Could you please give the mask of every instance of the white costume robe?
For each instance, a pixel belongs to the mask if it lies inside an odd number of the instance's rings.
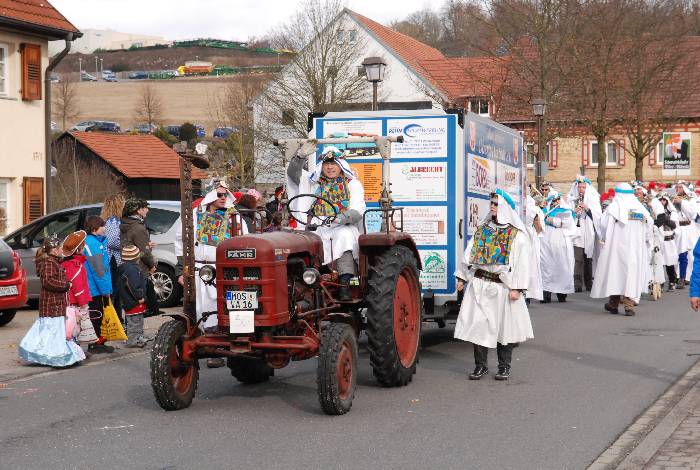
[[[529,195],[527,195],[526,209],[525,214],[525,226],[530,242],[531,247],[530,254],[530,280],[527,291],[526,297],[531,299],[542,300],[543,296],[541,261],[541,241],[544,235],[544,215],[542,211],[536,204],[533,198]],[[537,233],[533,225],[534,221],[537,216],[543,229],[541,233]]]
[[[652,223],[651,216],[633,194],[618,193],[601,218],[601,227],[604,244],[601,251],[595,272],[591,294],[591,298],[604,298],[613,295],[623,295],[638,303],[642,292],[647,290],[647,267],[649,263],[649,248],[651,243]],[[629,220],[629,211],[643,214],[643,220]],[[632,191],[628,183],[621,185]]]
[[[575,263],[573,239],[576,233],[576,224],[574,216],[568,209],[550,217],[552,226],[546,222],[541,247],[541,262],[543,290],[554,293],[566,294],[574,292],[574,267]]]
[[[204,312],[211,312],[217,310],[217,293],[215,285],[206,285],[200,278],[197,270],[206,264],[216,267],[216,246],[201,243],[196,240],[197,234],[197,216],[199,212],[206,210],[207,205],[216,199],[216,189],[207,194],[198,207],[193,210],[193,219],[195,243],[194,249],[195,267],[195,283],[196,309],[197,319],[199,320]],[[182,228],[180,223],[176,231],[175,254],[179,257],[183,256],[182,239]],[[214,327],[218,325],[218,319],[216,314],[209,316],[202,326],[206,328]],[[237,224],[240,228],[242,234],[247,234],[247,226],[241,219],[240,214],[236,214]],[[227,199],[226,206],[228,208],[233,206],[235,200],[232,195]]]
[[[455,338],[494,349],[499,344],[519,343],[534,337],[528,310],[523,294],[515,301],[509,301],[509,289],[527,289],[530,282],[530,243],[526,233],[519,231],[513,239],[508,265],[472,265],[465,270],[468,283],[461,306],[454,333]],[[497,283],[473,276],[477,268],[494,273],[498,273],[502,283]],[[464,263],[468,266],[471,249],[468,245],[465,255]]]
[[[322,238],[324,250],[324,265],[336,260],[346,251],[351,251],[355,260],[359,260],[359,246],[358,241],[362,226],[362,221],[355,224],[325,226],[317,228],[315,232]],[[298,185],[288,177],[287,191],[290,199],[300,194],[315,194],[319,186],[316,176],[320,171],[320,163],[316,172],[312,173],[302,169],[300,181]],[[360,215],[364,214],[366,207],[364,189],[360,181],[353,175],[341,165],[345,173],[349,177],[348,188],[350,198],[347,209],[357,211]],[[295,216],[301,219],[301,213],[309,211],[314,200],[312,197],[298,198],[290,209],[296,211]],[[297,224],[297,230],[304,230],[306,224]],[[314,217],[313,223],[320,224],[322,219]]]
[[[600,197],[597,191],[588,183],[583,198],[580,198],[576,182],[575,181],[568,196],[569,200],[569,204],[573,209],[576,205],[576,201],[583,202],[590,210],[590,216],[586,213],[577,219],[575,236],[573,238],[573,246],[583,248],[587,258],[593,258],[596,253],[597,243],[600,236],[600,220],[602,216],[602,211],[600,203]]]

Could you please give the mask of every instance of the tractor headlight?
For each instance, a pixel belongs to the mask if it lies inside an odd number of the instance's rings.
[[[199,270],[199,276],[202,281],[206,284],[210,284],[215,278],[215,268],[210,265],[203,265]]]
[[[313,285],[317,283],[320,279],[320,275],[319,271],[314,268],[309,268],[304,271],[302,277],[303,281],[308,285]]]

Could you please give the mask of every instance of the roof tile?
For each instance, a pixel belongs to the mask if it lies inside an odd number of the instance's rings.
[[[0,0],[0,18],[3,17],[36,25],[42,26],[68,32],[72,32],[79,33],[79,30],[46,0]]]
[[[104,160],[111,166],[128,178],[144,178],[179,179],[180,175],[178,154],[159,139],[151,135],[118,134],[98,132],[84,132],[72,131],[68,133]],[[194,168],[192,173],[193,179],[202,179],[207,178],[207,174],[199,169]]]

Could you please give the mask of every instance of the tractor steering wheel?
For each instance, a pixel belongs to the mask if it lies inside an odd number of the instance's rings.
[[[289,199],[287,203],[287,210],[290,216],[297,222],[304,225],[311,225],[310,223],[313,218],[318,218],[321,222],[320,226],[329,226],[334,221],[335,221],[339,213],[337,207],[333,205],[331,201],[324,197],[315,194],[301,193]],[[311,205],[308,211],[292,210],[291,207],[291,202],[303,197],[312,198],[315,200]],[[327,216],[314,214],[313,211],[315,202],[319,200],[322,201],[329,205],[333,210],[335,214]],[[302,220],[296,217],[294,213],[306,214],[306,221]]]

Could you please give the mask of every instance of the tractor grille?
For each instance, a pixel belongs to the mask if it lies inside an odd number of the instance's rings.
[[[261,268],[257,267],[245,267],[244,269],[243,276],[243,280],[245,281],[256,280],[260,280],[261,278]]]
[[[223,271],[224,280],[231,281],[235,281],[239,280],[239,273],[238,268],[225,267]]]

